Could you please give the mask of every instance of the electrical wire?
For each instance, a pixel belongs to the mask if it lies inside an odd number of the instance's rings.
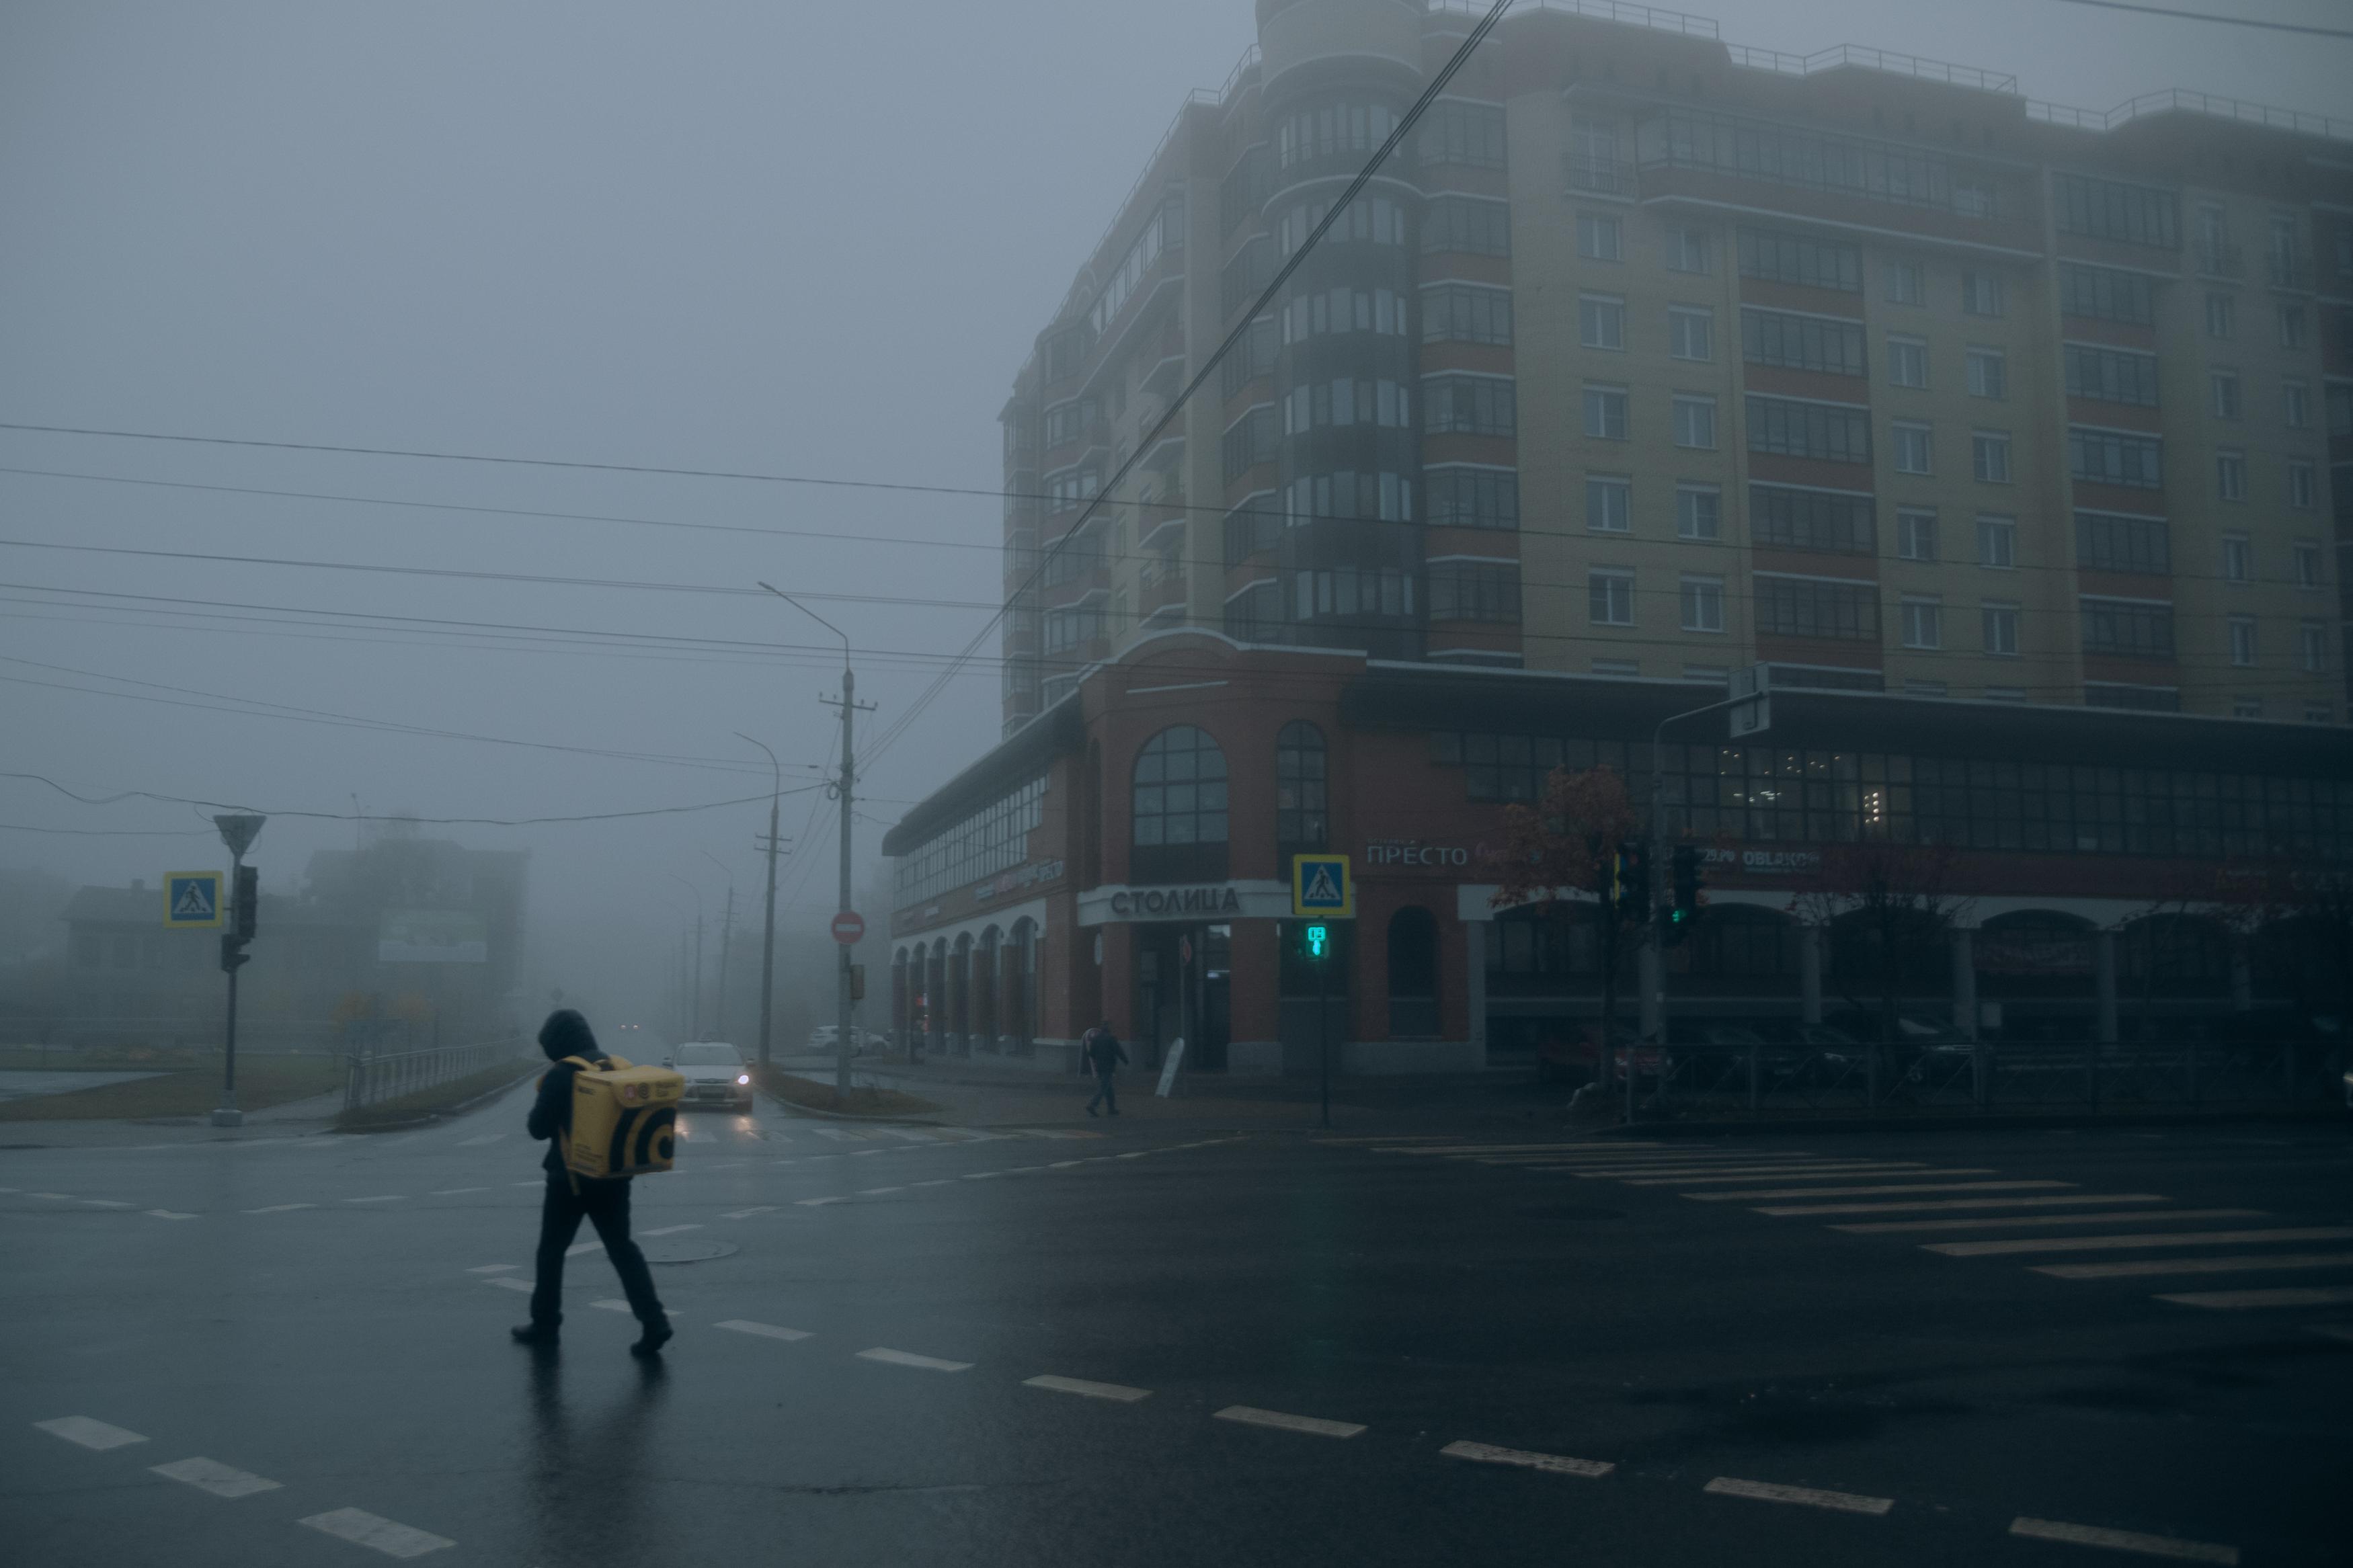
[[[129,790],[98,797],[83,795],[43,774],[18,771],[0,771],[0,777],[37,782],[83,805],[110,805],[134,798],[213,810],[251,812],[280,817],[341,822],[378,822],[440,826],[516,826],[607,821],[695,813],[768,801],[768,795],[682,805],[642,808],[613,812],[518,817],[457,816],[427,816],[401,814],[347,813],[258,807],[248,803],[207,800],[142,790]],[[782,791],[788,795],[823,788],[817,784]]]
[[[2345,39],[2353,38],[2353,30],[2246,17],[2182,11],[2129,3],[2126,0],[2061,0],[2061,2],[2177,19]]]

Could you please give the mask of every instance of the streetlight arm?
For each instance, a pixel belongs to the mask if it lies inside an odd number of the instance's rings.
[[[849,640],[845,633],[791,595],[763,581],[758,581],[757,585],[803,612],[841,639],[844,645],[845,665],[849,664],[850,657]]]

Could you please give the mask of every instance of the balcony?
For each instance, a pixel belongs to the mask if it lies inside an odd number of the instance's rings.
[[[2195,269],[2203,277],[2234,279],[2242,278],[2246,272],[2243,247],[2225,243],[2210,243],[2200,240],[2195,251]]]
[[[2274,250],[2266,258],[2268,281],[2273,288],[2306,291],[2312,290],[2314,270],[2311,257],[2303,252]]]
[[[1636,169],[1632,160],[1573,150],[1566,159],[1566,187],[1571,194],[1595,194],[1632,198],[1637,193]]]

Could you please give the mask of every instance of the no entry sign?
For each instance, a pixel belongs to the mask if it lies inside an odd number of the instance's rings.
[[[853,911],[845,911],[836,915],[831,921],[830,930],[834,940],[844,945],[851,945],[861,940],[865,932],[865,922],[860,915]]]

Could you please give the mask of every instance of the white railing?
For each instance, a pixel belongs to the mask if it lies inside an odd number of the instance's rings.
[[[1559,12],[1711,39],[1719,37],[1717,22],[1710,18],[1620,0],[1520,0],[1514,9]],[[1434,13],[1483,16],[1491,7],[1490,0],[1428,0],[1428,9]]]
[[[2025,107],[2030,120],[2104,132],[2144,115],[2171,111],[2184,111],[2299,133],[2339,140],[2353,139],[2353,121],[2231,99],[2178,88],[2141,95],[2105,112],[2031,100]]]
[[[396,1100],[510,1064],[519,1071],[535,1053],[510,1038],[465,1045],[380,1054],[358,1051],[347,1058],[345,1112]]]
[[[1846,66],[1896,74],[1991,92],[2014,95],[2019,91],[2017,79],[2011,75],[1857,45],[1842,44],[1803,56],[1743,46],[1727,47],[1735,65],[1800,77]]]

